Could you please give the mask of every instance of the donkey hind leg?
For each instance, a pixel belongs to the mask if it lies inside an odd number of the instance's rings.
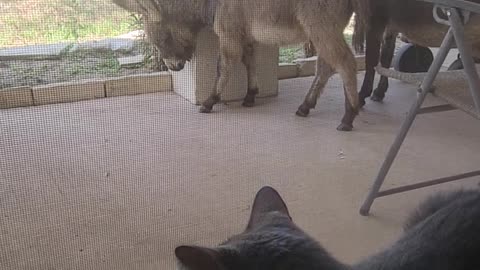
[[[255,97],[259,92],[258,85],[258,81],[256,69],[256,51],[253,45],[248,45],[244,47],[242,60],[246,68],[247,72],[247,77],[248,85],[247,94],[245,97],[242,105],[245,107],[253,107],[255,104]]]
[[[305,98],[303,103],[299,107],[296,113],[299,116],[305,117],[309,115],[310,109],[316,108],[317,101],[323,91],[325,86],[329,79],[334,73],[334,71],[332,67],[319,56],[316,63],[316,73],[313,84],[311,85],[310,89]]]
[[[382,67],[386,68],[390,68],[392,61],[395,49],[396,42],[396,38],[398,34],[397,32],[391,32],[389,31],[386,35],[384,39],[384,43],[382,44],[381,57],[381,63]],[[374,91],[371,99],[378,102],[382,101],[388,88],[388,78],[384,76],[381,76],[379,83],[377,87]]]
[[[323,58],[326,63],[327,63],[338,72],[342,79],[344,85],[345,101],[346,109],[340,125],[336,129],[340,131],[351,131],[353,128],[353,122],[359,111],[359,95],[357,91],[357,79],[356,72],[357,72],[354,55],[344,39],[341,31],[329,31],[330,34],[328,39],[316,38],[315,45],[317,49],[318,56]]]

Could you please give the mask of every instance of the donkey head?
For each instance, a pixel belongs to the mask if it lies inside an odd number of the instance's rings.
[[[253,204],[250,219],[244,232],[234,236],[216,248],[210,248],[195,246],[180,246],[175,249],[175,254],[178,260],[179,269],[192,270],[242,270],[246,269],[259,270],[309,270],[313,269],[330,270],[339,270],[339,265],[318,243],[303,232],[293,223],[286,206],[279,194],[273,188],[264,187],[257,194]]]
[[[161,3],[162,0],[113,0],[114,3],[129,11],[143,15],[145,32],[147,37],[152,44],[158,48],[159,52],[168,68],[174,71],[179,71],[183,69],[186,62],[190,60],[193,56],[196,44],[196,36],[200,27],[198,23],[193,22],[187,18],[182,17],[182,14],[168,14],[162,9],[162,5],[169,5],[168,1]]]

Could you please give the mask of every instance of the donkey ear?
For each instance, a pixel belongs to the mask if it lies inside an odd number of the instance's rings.
[[[263,217],[270,212],[279,212],[287,216],[291,219],[287,207],[285,203],[277,191],[271,187],[266,186],[262,188],[257,192],[252,208],[250,219],[246,229],[249,229],[257,224],[262,221]]]
[[[175,249],[175,254],[177,258],[180,262],[184,266],[189,270],[219,270],[219,261],[220,255],[217,250],[202,247],[192,246],[180,246]]]
[[[113,0],[114,3],[123,8],[127,10],[132,12],[141,14],[145,16],[149,19],[153,21],[160,21],[161,19],[161,11],[159,7],[155,4],[153,0]]]

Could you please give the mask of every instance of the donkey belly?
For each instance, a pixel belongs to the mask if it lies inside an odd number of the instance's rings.
[[[390,19],[390,27],[391,27],[404,35],[407,39],[416,44],[429,47],[439,47],[448,29],[447,26],[437,23],[432,15],[433,5],[429,3],[425,3],[414,0],[384,0]],[[466,27],[466,36],[469,41],[475,44],[480,41],[480,15],[475,14],[471,17],[470,21]],[[480,0],[470,0],[471,2],[480,3]]]
[[[417,25],[413,24],[403,23],[394,24],[394,28],[400,32],[411,42],[418,45],[429,47],[439,47],[443,40],[448,29],[448,27],[433,21],[429,24],[423,24]],[[465,31],[465,35],[467,39],[474,47],[478,47],[480,44],[480,16],[472,16],[471,21],[467,25]]]
[[[252,37],[256,42],[264,44],[275,45],[281,46],[301,43],[307,40],[306,36],[302,29],[298,26],[293,25],[291,26],[281,25],[277,25],[258,23],[252,23],[250,33]]]
[[[412,43],[423,46],[430,47],[438,47],[441,43],[448,29],[446,26],[432,22],[432,24],[424,25],[413,25],[403,24],[395,25],[394,29],[395,28]]]

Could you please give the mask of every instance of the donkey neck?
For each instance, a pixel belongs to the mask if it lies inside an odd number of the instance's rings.
[[[204,16],[203,16],[205,24],[211,27],[213,27],[214,22],[215,18],[215,14],[218,0],[205,0],[204,5]]]
[[[175,21],[182,21],[187,22],[191,24],[200,24],[206,26],[213,26],[214,16],[218,0],[177,0],[173,1],[157,1],[160,5],[164,15],[168,14],[172,17],[171,19]]]

